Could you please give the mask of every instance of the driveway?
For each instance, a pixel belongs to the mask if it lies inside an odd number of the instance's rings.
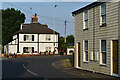
[[[34,57],[20,58],[6,59],[2,61],[2,77],[5,78],[39,78],[43,79],[48,78],[80,78],[80,76],[75,75],[64,72],[53,67],[52,64],[55,60],[56,61],[67,58],[69,58],[72,56],[32,56]]]

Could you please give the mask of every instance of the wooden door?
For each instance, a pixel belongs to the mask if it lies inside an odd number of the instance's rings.
[[[118,74],[118,41],[113,41],[113,72],[114,74]]]
[[[80,61],[81,63],[80,58],[80,43],[78,43],[78,67],[80,67]]]

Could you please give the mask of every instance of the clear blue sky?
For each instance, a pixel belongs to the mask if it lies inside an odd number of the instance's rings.
[[[64,36],[64,31],[65,33],[64,29],[65,27],[64,22],[65,20],[69,21],[67,23],[67,35],[74,35],[74,18],[71,13],[73,13],[71,12],[81,8],[81,7],[85,7],[84,6],[89,4],[92,2],[3,2],[2,5],[2,9],[11,8],[13,8],[21,10],[21,12],[25,14],[26,18],[26,19],[25,23],[29,23],[31,22],[31,18],[33,14],[33,13],[37,13],[39,15],[38,18],[39,22],[42,24],[47,24],[49,28],[53,29],[54,28],[53,25],[53,13],[54,5],[58,5],[57,6],[55,9],[55,30],[60,33],[61,36]],[[29,9],[32,8],[32,11]]]

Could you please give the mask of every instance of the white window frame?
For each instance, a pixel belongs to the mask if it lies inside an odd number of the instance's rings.
[[[46,47],[46,51],[51,51],[51,47]]]
[[[83,29],[88,29],[89,27],[89,11],[88,10],[84,11],[83,14]],[[86,11],[88,12],[88,17],[87,22],[88,20],[88,26],[86,27],[85,14]]]
[[[32,41],[32,35],[26,35],[25,39],[26,38],[25,42],[26,41]]]
[[[100,5],[100,26],[102,26],[104,24],[102,20],[104,20],[101,18],[103,18],[101,13],[102,11],[102,5],[107,5],[105,2],[104,4]],[[103,15],[107,15],[105,14],[107,13],[103,14]],[[107,7],[108,6],[106,6],[106,7]],[[106,22],[105,21],[105,23],[106,23]]]
[[[23,47],[23,49],[23,53],[28,53],[32,53],[32,48],[35,48],[33,47]],[[28,48],[26,49],[24,49],[24,48]],[[34,53],[34,52],[33,51],[33,53]],[[24,51],[25,50],[25,52]]]
[[[26,35],[26,41],[29,40],[29,35]]]
[[[102,58],[102,53],[101,46],[102,48],[101,43],[101,41],[104,39],[100,39],[100,65],[106,65],[107,61],[107,39],[106,42],[106,63],[103,63]]]
[[[51,35],[46,35],[46,40],[49,41],[51,40]]]
[[[86,56],[85,45],[85,41],[86,41],[90,42],[87,40],[83,40],[83,62],[89,62],[86,60]],[[89,59],[89,44],[88,46],[88,61]]]

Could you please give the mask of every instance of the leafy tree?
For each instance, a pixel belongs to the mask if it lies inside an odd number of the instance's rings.
[[[2,10],[0,10],[0,46],[2,43]]]
[[[62,52],[61,54],[63,54],[63,52],[66,52],[67,48],[67,44],[70,43],[74,43],[74,36],[72,35],[68,35],[66,38],[66,43],[64,43],[64,37],[63,36],[59,37],[59,51]]]
[[[64,37],[60,36],[62,37],[59,37],[59,47],[62,47],[64,44]]]
[[[25,21],[25,15],[23,13],[22,14],[20,10],[16,10],[13,8],[10,9],[9,7],[8,9],[2,10],[2,45],[4,45],[8,43],[12,40],[12,35],[17,31],[18,31],[21,24],[22,23],[26,22]]]
[[[72,35],[68,35],[66,39],[67,44],[70,43],[74,43],[74,36]]]

